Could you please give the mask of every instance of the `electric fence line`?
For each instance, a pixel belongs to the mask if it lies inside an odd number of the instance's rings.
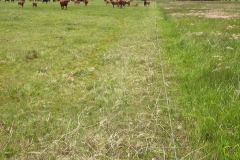
[[[164,68],[163,69],[162,58],[160,52],[160,44],[158,34],[157,17],[156,12],[157,8],[157,4],[156,1],[158,0],[155,0],[154,9],[155,28],[156,38],[157,48],[157,52],[159,56],[160,63],[162,74],[162,78],[164,85],[164,89],[166,101],[166,105],[168,109],[168,115],[169,121],[171,132],[171,137],[174,147],[174,156],[176,160],[178,160],[177,156],[176,145],[174,137],[174,135],[172,123],[170,110],[169,97],[168,97],[166,84]]]

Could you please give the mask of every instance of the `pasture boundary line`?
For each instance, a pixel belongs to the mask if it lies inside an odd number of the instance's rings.
[[[155,26],[156,42],[157,54],[159,55],[160,65],[162,73],[162,78],[164,85],[164,89],[166,101],[166,106],[168,109],[168,116],[170,127],[171,133],[171,137],[174,147],[173,145],[174,152],[174,156],[176,160],[178,160],[177,155],[176,146],[173,129],[170,110],[170,105],[169,98],[167,92],[166,82],[165,78],[165,74],[162,62],[162,57],[160,53],[160,44],[158,35],[158,31],[156,10],[157,10],[157,5],[156,1],[158,0],[153,1],[155,2],[154,7],[154,18]]]

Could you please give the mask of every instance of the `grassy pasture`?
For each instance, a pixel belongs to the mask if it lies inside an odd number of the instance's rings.
[[[83,4],[74,5],[71,1],[67,10],[61,10],[59,3],[52,3],[44,4],[40,2],[37,8],[33,8],[31,3],[27,1],[23,8],[18,8],[16,3],[7,3],[1,2],[0,8],[1,16],[1,41],[0,45],[1,65],[0,115],[1,125],[0,142],[1,158],[20,159],[61,159],[65,158],[82,159],[147,159],[158,156],[169,157],[173,156],[172,144],[169,135],[169,130],[166,102],[163,92],[163,85],[156,44],[155,19],[153,15],[155,14],[154,6],[145,7],[139,0],[139,7],[130,6],[123,9],[113,8],[102,1],[93,0],[86,8]]]
[[[175,97],[173,102],[176,106],[179,119],[183,120],[188,136],[179,134],[181,138],[184,136],[194,151],[185,158],[192,159],[200,159],[200,157],[204,159],[240,159],[240,149],[239,145],[240,139],[240,107],[240,40],[240,2],[169,2],[160,3],[162,18],[159,23],[159,27],[162,31],[160,36],[163,37],[162,49],[169,57],[174,77],[172,80],[175,81],[178,95]]]
[[[175,148],[178,159],[236,159],[240,157],[239,144],[239,106],[240,102],[239,65],[240,60],[239,53],[239,30],[240,23],[239,2],[177,2],[163,1],[151,2],[150,7],[144,7],[142,1],[134,1],[133,4],[138,3],[138,7],[131,6],[120,9],[107,5],[101,0],[92,0],[87,7],[70,2],[67,10],[61,10],[58,2],[45,4],[39,2],[37,8],[32,8],[32,3],[27,1],[22,9],[16,3],[0,2],[0,128],[0,159],[151,159],[159,156],[165,159],[175,159]],[[173,130],[175,141],[171,140]]]

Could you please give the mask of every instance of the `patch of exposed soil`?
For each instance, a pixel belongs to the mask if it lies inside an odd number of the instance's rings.
[[[234,3],[230,4],[216,3],[210,3],[204,2],[206,3],[187,2],[172,2],[167,5],[159,4],[162,7],[167,10],[174,13],[170,13],[170,15],[175,17],[190,16],[194,16],[206,18],[215,18],[228,19],[235,18],[239,17],[240,13],[235,11],[237,11],[240,9],[240,5],[239,3],[235,4]]]

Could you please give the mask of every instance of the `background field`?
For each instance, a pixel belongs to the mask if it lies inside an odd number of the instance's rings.
[[[138,7],[131,6],[120,9],[107,5],[101,0],[93,0],[86,8],[81,2],[80,6],[70,2],[67,10],[61,10],[58,2],[45,4],[39,2],[37,8],[33,8],[31,2],[27,1],[22,9],[16,3],[0,2],[0,135],[0,155],[1,159],[140,159],[151,159],[158,156],[164,159],[239,159],[240,153],[239,147],[240,119],[240,79],[239,75],[240,49],[240,19],[240,2],[189,2],[151,1],[150,7],[144,7],[142,1],[133,1],[132,4],[139,3]]]

